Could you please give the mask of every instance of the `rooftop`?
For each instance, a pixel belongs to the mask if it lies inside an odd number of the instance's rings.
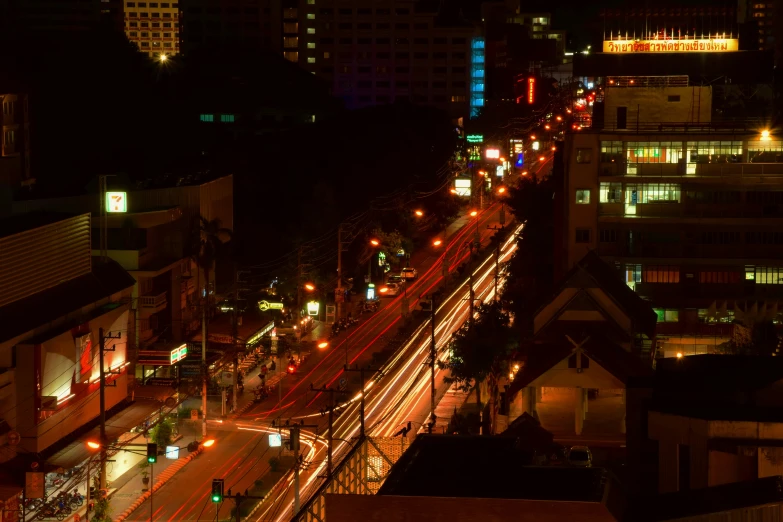
[[[387,495],[429,497],[490,498],[595,502],[602,502],[608,473],[602,468],[543,467],[529,466],[533,454],[517,450],[515,438],[424,434],[418,436],[393,467],[378,494]],[[465,462],[471,462],[470,476],[466,475]]]
[[[754,480],[660,495],[642,502],[631,503],[624,519],[636,522],[654,522],[695,517],[712,513],[720,513],[720,518],[726,520],[732,518],[727,511],[771,504],[783,504],[783,476],[771,476]]]
[[[14,215],[0,219],[0,238],[11,236],[19,233],[38,228],[65,220],[74,216],[74,214],[55,212],[40,211],[42,212],[33,212],[24,214]]]
[[[0,342],[4,342],[57,319],[133,286],[135,282],[134,278],[115,262],[100,263],[93,260],[92,272],[9,304],[0,308]]]

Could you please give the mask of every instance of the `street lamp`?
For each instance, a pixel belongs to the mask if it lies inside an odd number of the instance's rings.
[[[501,186],[501,187],[498,188],[497,193],[500,195],[504,194],[506,192],[506,188]]]
[[[368,277],[367,282],[372,284],[372,264],[375,254],[373,250],[370,256],[368,264]],[[375,248],[379,247],[381,243],[379,240],[372,238],[369,242],[372,247]]]
[[[328,347],[329,345],[329,343],[325,341],[321,341],[323,342],[318,343],[317,347],[320,349],[324,349]]]
[[[159,61],[162,62],[162,63],[167,61],[168,60],[168,56],[165,54],[161,54],[159,57]]]
[[[438,247],[442,244],[442,240],[438,239],[437,239],[433,241],[433,246]]]
[[[313,284],[309,283],[305,283],[304,286],[304,287],[306,290],[311,292],[315,290],[315,286]]]
[[[371,245],[376,247],[380,245],[380,242],[376,239],[371,239],[370,242]]]
[[[418,217],[422,217],[424,214],[425,213],[421,210],[417,210],[413,213]]]
[[[471,217],[476,217],[478,214],[478,212],[474,210],[475,211],[471,211],[470,214]]]

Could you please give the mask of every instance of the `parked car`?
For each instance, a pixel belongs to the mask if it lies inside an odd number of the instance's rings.
[[[568,453],[567,460],[568,464],[575,467],[592,467],[592,455],[590,449],[586,446],[572,446]]]
[[[401,288],[400,284],[394,283],[389,283],[379,289],[379,295],[383,297],[384,296],[390,297],[391,296],[395,296],[399,294]]]
[[[411,267],[407,267],[402,269],[400,274],[403,279],[407,281],[411,279],[411,281],[416,279],[418,275],[416,269]]]

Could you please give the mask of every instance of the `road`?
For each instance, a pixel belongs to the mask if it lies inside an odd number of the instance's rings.
[[[319,438],[302,429],[304,460],[313,464],[301,474],[302,493],[315,487],[326,465],[326,445],[322,439],[328,421],[320,413],[328,404],[327,396],[309,391],[310,385],[337,387],[340,379],[346,377],[353,400],[336,414],[335,437],[347,441],[358,433],[358,393],[361,387],[357,373],[344,374],[344,364],[367,366],[375,352],[392,338],[402,321],[402,307],[406,298],[410,310],[416,309],[419,297],[436,290],[442,282],[445,265],[451,278],[470,256],[469,246],[478,232],[482,245],[486,245],[498,226],[501,204],[493,203],[474,218],[463,216],[444,234],[442,246],[423,249],[412,256],[411,263],[419,272],[419,279],[407,285],[406,294],[384,299],[380,310],[371,315],[362,316],[360,324],[337,336],[326,350],[313,352],[296,372],[281,381],[280,400],[275,397],[256,405],[238,419],[209,422],[210,434],[217,437],[216,445],[196,459],[155,493],[154,521],[215,520],[216,509],[208,499],[212,478],[223,478],[227,489],[243,492],[269,470],[268,458],[279,453],[279,448],[269,448],[266,433],[279,431],[271,425],[273,420],[306,419],[308,424],[319,424]],[[427,365],[429,335],[422,333],[415,336],[384,368],[390,368],[373,391],[374,381],[368,382],[366,415],[369,434],[383,436],[392,434],[400,424],[410,421],[419,424],[426,420],[430,407],[429,372]],[[467,286],[462,286],[437,308],[437,346],[442,347],[454,331],[464,322],[468,315]],[[293,502],[292,479],[289,473],[251,520],[284,520],[291,516]],[[475,268],[474,284],[476,299],[493,299],[494,259],[490,257]],[[149,506],[146,502],[127,519],[136,521],[149,520]],[[219,519],[228,519],[233,502],[224,502],[219,508]],[[510,240],[503,247],[501,261],[507,260],[516,243]],[[436,376],[439,393],[445,393],[444,372],[438,369]],[[541,173],[549,162],[548,158],[536,168]],[[345,441],[334,444],[336,454]]]

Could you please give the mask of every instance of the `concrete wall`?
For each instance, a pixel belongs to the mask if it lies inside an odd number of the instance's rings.
[[[583,502],[568,502],[502,499],[416,497],[350,495],[325,495],[326,520],[333,521],[414,522],[532,522],[560,522],[566,520],[577,520],[581,522],[616,522],[605,506],[599,503]]]
[[[685,87],[643,88],[609,87],[605,88],[605,128],[615,128],[617,121],[617,107],[627,107],[627,129],[635,129],[638,121],[640,126],[650,123],[665,122],[693,122],[706,123],[711,122],[712,90],[710,86],[701,87],[697,86]]]
[[[566,168],[564,189],[566,204],[566,234],[568,247],[567,268],[568,270],[589,251],[597,248],[598,236],[598,211],[599,191],[598,172],[600,157],[599,134],[583,134],[577,133],[567,135],[565,148]],[[576,204],[576,198],[577,190],[590,190],[590,202],[586,204]],[[590,237],[588,242],[576,242],[577,229],[585,229],[590,231]],[[589,162],[587,157],[589,153]]]

